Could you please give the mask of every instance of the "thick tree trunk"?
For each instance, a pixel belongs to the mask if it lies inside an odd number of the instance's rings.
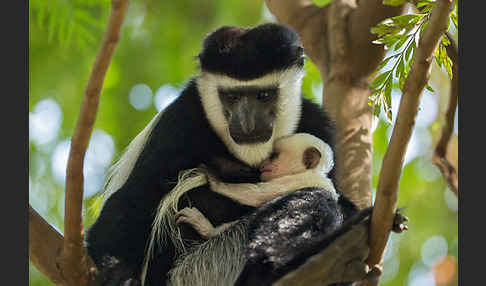
[[[350,82],[341,78],[336,79],[325,82],[323,92],[323,100],[337,124],[337,177],[340,190],[345,194],[356,204],[361,208],[363,208],[371,205],[372,154],[372,146],[373,144],[371,130],[372,111],[367,99],[370,93],[368,88],[356,83]]]

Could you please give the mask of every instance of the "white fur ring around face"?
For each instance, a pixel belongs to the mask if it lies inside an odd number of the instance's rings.
[[[321,160],[321,165],[323,172],[328,173],[331,171],[334,165],[333,154],[333,152],[331,148],[328,144],[323,142],[322,148],[323,146],[323,152]]]

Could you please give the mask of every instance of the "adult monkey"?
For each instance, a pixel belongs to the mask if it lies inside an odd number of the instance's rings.
[[[99,217],[87,233],[87,250],[100,271],[97,283],[103,285],[138,285],[145,247],[150,234],[155,211],[161,199],[169,193],[180,171],[196,167],[203,162],[225,182],[257,182],[259,177],[258,164],[271,155],[274,139],[297,132],[311,133],[333,147],[334,135],[333,124],[322,108],[301,97],[304,55],[298,35],[290,28],[276,24],[265,24],[252,28],[222,27],[209,34],[203,42],[203,48],[199,56],[201,74],[191,79],[177,100],[156,116],[142,132],[136,137],[118,163],[107,185],[108,198],[104,204]],[[202,187],[188,193],[188,200],[181,202],[181,208],[191,203],[216,224],[232,221],[249,212],[251,208],[240,205]],[[173,266],[176,255],[174,247],[170,243],[156,249],[157,255],[149,266],[146,285],[165,285],[168,272]],[[196,240],[201,238],[190,226],[182,229],[184,240]]]

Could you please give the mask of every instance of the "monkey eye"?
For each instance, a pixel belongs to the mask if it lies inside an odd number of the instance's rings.
[[[279,154],[278,152],[273,152],[272,154],[271,152],[270,159],[270,160],[274,160],[274,159],[278,158]]]
[[[260,100],[264,101],[270,99],[271,97],[271,93],[268,91],[261,91],[257,93],[257,99]]]
[[[240,99],[240,95],[236,93],[225,93],[224,96],[226,98],[230,101],[238,101]]]

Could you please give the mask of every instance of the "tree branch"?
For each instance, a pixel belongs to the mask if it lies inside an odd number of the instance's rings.
[[[276,286],[326,285],[347,281],[357,281],[366,279],[368,268],[363,262],[369,251],[367,243],[368,229],[369,220],[366,221],[353,227],[352,229],[335,240],[334,242],[321,252],[311,257],[300,267],[296,270],[286,275],[272,285]]]
[[[371,226],[370,237],[370,254],[367,260],[369,266],[381,263],[382,257],[391,228],[396,209],[396,205],[398,194],[398,187],[405,153],[414,125],[422,92],[428,80],[432,61],[434,57],[434,52],[441,37],[445,31],[449,20],[449,13],[453,5],[453,1],[449,0],[442,0],[436,2],[435,6],[431,12],[431,18],[419,42],[413,64],[405,83],[396,122],[393,131],[389,146],[386,152],[380,174]]]
[[[433,159],[434,164],[438,166],[452,191],[458,196],[458,176],[457,171],[452,164],[446,158],[447,148],[453,133],[454,125],[454,120],[456,109],[458,102],[458,71],[459,73],[458,65],[459,59],[457,45],[449,34],[447,32],[447,35],[451,43],[450,45],[446,46],[447,53],[453,63],[452,70],[453,76],[451,80],[449,101],[446,113],[445,124],[442,131],[441,137],[436,147]]]
[[[63,236],[47,223],[29,204],[29,259],[36,267],[40,271],[52,282],[57,285],[63,284],[63,280],[59,268],[57,267],[56,260],[63,245]]]
[[[405,11],[406,5],[396,7],[383,4],[383,0],[360,0],[357,9],[353,9],[349,21],[349,28],[348,28],[351,45],[350,49],[351,51],[349,60],[352,64],[351,74],[355,77],[368,76],[374,72],[376,68],[385,56],[386,52],[383,45],[378,45],[372,43],[377,37],[369,31],[380,22],[388,18],[402,14]]]
[[[86,151],[96,117],[100,93],[107,70],[119,38],[122,24],[129,4],[129,0],[113,0],[107,27],[104,34],[102,43],[92,69],[85,93],[76,127],[72,138],[66,174],[66,187],[64,224],[65,236],[62,242],[62,238],[52,235],[56,245],[63,242],[60,255],[56,249],[49,249],[54,252],[42,251],[38,249],[46,246],[35,244],[31,247],[36,266],[44,273],[57,281],[61,280],[68,285],[88,285],[93,281],[96,269],[83,245],[84,232],[82,222],[83,184],[84,180],[83,173],[83,163]],[[34,222],[31,234],[34,242],[36,236],[47,230],[47,226],[39,222],[41,218],[31,211]],[[52,258],[57,256],[60,277],[53,275]]]

